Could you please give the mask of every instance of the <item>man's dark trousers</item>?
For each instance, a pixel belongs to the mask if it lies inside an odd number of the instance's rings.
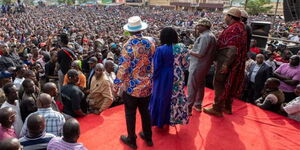
[[[148,108],[150,99],[151,96],[139,98],[138,97],[134,97],[124,92],[123,95],[124,103],[125,107],[126,123],[127,127],[128,137],[130,140],[135,141],[136,139],[135,127],[136,121],[136,110],[138,107],[141,116],[142,124],[142,128],[145,136],[147,140],[152,140],[151,121],[149,110]]]

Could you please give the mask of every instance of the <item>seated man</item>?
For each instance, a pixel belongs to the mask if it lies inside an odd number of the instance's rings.
[[[38,110],[27,117],[24,124],[28,123],[28,119],[31,115],[38,114],[44,117],[44,118],[46,122],[46,132],[49,133],[53,134],[57,136],[62,136],[62,129],[64,122],[65,124],[65,119],[63,115],[59,112],[55,111],[51,108],[52,99],[50,95],[45,93],[42,93],[38,98],[37,102]],[[21,136],[25,136],[28,131],[27,126],[24,125],[21,132]]]
[[[64,106],[63,111],[63,113],[65,113],[73,117],[81,117],[87,115],[83,112],[82,108],[85,107],[83,103],[85,101],[84,97],[86,96],[84,94],[76,84],[77,83],[79,79],[79,75],[77,71],[73,69],[70,69],[67,74],[68,78],[68,84],[62,87],[61,92],[62,101]]]
[[[106,74],[104,73],[105,69],[103,65],[104,64],[98,64],[96,65],[95,70],[95,74],[92,78],[92,80],[88,97],[87,98],[92,113],[99,114],[106,109],[112,104],[113,100],[113,98],[111,84]]]
[[[68,120],[67,120],[63,127],[63,137],[56,137],[51,140],[48,145],[47,150],[83,150],[87,150],[81,143],[77,143],[78,138],[79,140],[80,134],[80,127],[79,123],[76,119],[72,118]]]
[[[286,104],[283,104],[283,110],[287,113],[289,118],[293,119],[300,122],[300,84],[298,84],[295,90],[295,94],[299,97],[297,97],[293,100],[290,102]]]
[[[28,134],[21,138],[20,137],[20,142],[22,146],[23,144],[24,150],[37,150],[46,149],[49,142],[55,135],[48,133],[45,132],[45,120],[43,116],[39,114],[32,114],[34,115],[30,115],[28,118],[27,124],[23,124],[27,126],[28,130]]]
[[[275,72],[274,74],[276,78],[277,78],[281,81],[279,89],[283,91],[285,96],[285,102],[289,102],[295,98],[296,96],[294,92],[295,89],[298,84],[299,84],[300,80],[300,57],[296,55],[295,55],[290,58],[290,61],[291,62],[282,64]]]
[[[3,150],[18,150],[22,149],[22,147],[18,139],[16,138],[7,138],[5,139],[0,141],[0,149]]]
[[[10,107],[5,107],[0,109],[0,141],[6,138],[17,138],[17,136],[13,127],[13,123],[15,122],[16,116],[16,112]]]
[[[278,79],[274,78],[270,78],[266,81],[265,85],[265,89],[262,91],[264,91],[262,97],[261,97],[257,100],[255,102],[257,106],[263,109],[269,110],[274,112],[278,112],[280,111],[280,107],[281,105],[284,101],[284,96],[283,92],[279,89],[280,82]]]

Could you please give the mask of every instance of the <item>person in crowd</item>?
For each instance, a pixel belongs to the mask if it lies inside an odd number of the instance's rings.
[[[67,120],[63,127],[63,137],[56,137],[52,139],[49,143],[47,147],[47,150],[86,150],[88,149],[82,144],[77,142],[80,136],[80,126],[79,122],[75,119],[71,118],[72,119]]]
[[[6,99],[5,94],[3,90],[3,86],[8,83],[12,82],[12,74],[10,72],[6,71],[2,71],[1,73],[0,71],[0,106],[4,103]]]
[[[17,88],[17,90],[19,90],[22,84],[25,79],[23,75],[24,75],[25,69],[23,65],[18,65],[16,68],[16,76],[13,83],[14,83],[14,84]]]
[[[151,124],[151,120],[148,108],[151,95],[152,85],[151,77],[152,75],[152,60],[155,50],[155,45],[147,39],[142,37],[142,31],[146,29],[149,25],[143,22],[139,16],[133,16],[128,19],[128,23],[123,27],[124,30],[130,33],[130,37],[123,47],[119,64],[119,68],[116,79],[114,82],[117,86],[122,88],[124,92],[123,95],[125,106],[126,124],[127,128],[128,136],[121,135],[120,139],[124,143],[130,147],[135,149],[137,148],[136,141],[135,127],[136,119],[136,109],[138,108],[141,115],[142,120],[143,132],[140,133],[141,138],[146,141],[148,146],[153,146],[152,137]]]
[[[22,121],[26,121],[25,120],[29,114],[30,114],[37,111],[37,109],[36,100],[32,97],[26,97],[25,99],[21,100],[20,104],[20,108],[22,119]]]
[[[247,76],[248,84],[247,82],[248,88],[248,94],[247,102],[255,104],[254,103],[254,101],[261,97],[261,93],[263,88],[264,88],[264,84],[268,78],[270,78],[272,75],[272,68],[265,63],[264,60],[265,59],[264,55],[260,54],[259,54],[257,55],[256,56],[256,62],[251,65]]]
[[[45,126],[46,126],[44,117],[40,114],[33,114],[29,116],[26,124],[23,125],[27,126],[28,132],[28,134],[27,134],[21,138],[19,140],[21,144],[24,148],[24,150],[37,150],[46,149],[48,144],[49,143],[51,139],[55,137],[55,135],[48,133],[45,132]]]
[[[105,69],[103,65],[104,64],[98,63],[95,67],[95,75],[92,77],[91,84],[89,92],[89,95],[87,96],[87,100],[92,113],[99,114],[108,108],[109,108],[113,101],[113,96],[112,91],[111,84],[106,74],[105,73]]]
[[[2,105],[1,108],[8,107],[12,108],[16,113],[16,118],[13,124],[14,129],[16,133],[17,137],[19,137],[23,124],[23,123],[20,110],[20,106],[19,102],[18,97],[16,86],[12,83],[6,83],[8,84],[4,85],[3,90],[7,99],[6,100]]]
[[[45,83],[42,89],[43,89],[43,92],[48,94],[52,97],[51,108],[56,111],[59,112],[61,112],[63,107],[62,103],[58,100],[58,95],[59,97],[58,90],[58,89],[55,83],[51,82],[46,82],[48,83]]]
[[[15,67],[16,65],[13,60],[10,56],[10,53],[9,48],[7,44],[0,44],[0,50],[2,50],[2,54],[3,53],[1,57],[0,58],[0,71],[8,70],[9,67]]]
[[[260,54],[261,53],[261,49],[257,47],[257,41],[255,39],[251,39],[250,48],[250,52],[254,54]]]
[[[46,122],[46,132],[49,133],[53,134],[57,136],[62,136],[62,129],[64,122],[65,124],[65,119],[63,115],[59,112],[55,111],[51,108],[52,100],[51,96],[49,94],[43,93],[42,93],[37,100],[37,102],[38,110],[27,117],[22,128],[21,135],[22,136],[26,135],[26,134],[28,131],[26,124],[28,122],[28,118],[33,115],[36,114],[43,116]]]
[[[24,88],[24,92],[22,97],[22,101],[24,99],[30,98],[30,97],[34,99],[36,101],[38,94],[36,94],[36,85],[35,85],[33,80],[29,79],[25,79],[22,84],[23,88]]]
[[[85,97],[84,93],[82,92],[78,86],[76,86],[76,83],[78,83],[79,77],[78,71],[74,69],[70,69],[67,74],[68,76],[68,80],[69,80],[68,84],[62,87],[61,91],[62,101],[64,106],[63,111],[63,113],[65,113],[73,117],[81,117],[87,115],[83,112],[82,107],[82,101],[85,101],[84,97]]]
[[[277,64],[275,60],[274,59],[275,56],[271,53],[268,53],[267,56],[268,59],[264,62],[271,67],[273,72],[276,70],[277,66]]]
[[[217,51],[216,62],[217,64],[214,79],[215,97],[213,107],[208,109],[204,109],[204,112],[213,115],[221,117],[223,116],[222,111],[228,114],[232,114],[232,98],[240,96],[242,89],[240,88],[244,78],[245,66],[247,51],[245,51],[247,44],[247,36],[244,24],[240,22],[241,13],[239,9],[234,7],[226,11],[224,20],[228,26],[222,33],[218,38],[217,47],[218,47]]]
[[[188,82],[188,92],[189,110],[189,114],[193,113],[191,112],[193,107],[196,111],[201,112],[202,108],[202,102],[204,97],[205,81],[206,76],[213,62],[214,56],[215,58],[216,48],[216,38],[210,29],[212,25],[210,21],[208,19],[204,18],[200,20],[199,21],[195,28],[196,33],[198,37],[195,42],[194,45],[193,49],[189,52],[191,56],[190,57],[189,75]]]
[[[21,150],[23,147],[20,143],[18,139],[16,138],[7,138],[5,139],[0,141],[0,149],[3,150]]]
[[[279,89],[280,89],[284,92],[285,96],[285,102],[287,103],[294,99],[296,96],[294,92],[294,91],[296,87],[300,82],[300,57],[296,55],[295,55],[290,58],[290,62],[289,63],[285,63],[283,64],[275,71],[274,76],[280,80],[281,81]]]
[[[51,79],[51,81],[55,80],[54,81],[58,79],[58,77],[56,72],[57,64],[56,66],[57,60],[57,51],[51,51],[50,53],[50,57],[51,57],[50,61],[45,64],[45,72],[46,80],[48,83]]]
[[[26,117],[30,114],[36,111],[37,109],[36,100],[37,102],[37,97],[35,85],[33,81],[29,79],[25,79],[22,84],[22,86],[24,89],[24,95],[23,93],[22,99],[20,103],[20,108],[23,122],[24,120],[25,122]]]
[[[284,96],[283,92],[279,89],[280,82],[278,79],[274,78],[270,78],[266,81],[265,85],[265,89],[264,89],[262,97],[261,97],[255,101],[255,104],[259,107],[263,109],[269,110],[274,112],[278,112],[280,111],[280,107],[281,105],[284,101]]]
[[[6,138],[17,138],[16,132],[15,131],[13,127],[13,125],[16,119],[16,112],[10,107],[5,107],[0,109],[0,141]]]
[[[113,84],[114,80],[116,79],[116,75],[114,71],[115,69],[115,63],[111,60],[107,60],[104,64],[105,69],[105,73],[107,76],[110,82]]]
[[[59,84],[59,88],[60,90],[63,84],[64,79],[64,75],[67,74],[68,70],[71,69],[71,64],[74,59],[75,61],[76,56],[73,51],[68,48],[69,38],[67,34],[66,33],[62,33],[61,35],[60,33],[60,37],[61,51],[60,49],[57,53],[57,61],[59,65],[59,69],[60,68],[58,72]]]
[[[248,11],[242,10],[241,11],[241,20],[245,25],[247,33],[247,53],[250,49],[250,47],[252,36],[252,29],[250,25],[248,24],[248,20],[249,16],[247,12]]]
[[[178,37],[177,33],[172,27],[167,27],[161,30],[160,37],[160,42],[163,46],[157,47],[153,60],[154,64],[153,81],[153,85],[152,96],[150,102],[150,110],[152,125],[157,126],[161,128],[165,125],[187,124],[189,119],[188,118],[188,102],[184,92],[184,69],[187,69],[189,65],[187,60],[188,54],[186,47],[182,44],[178,42]],[[199,53],[195,53],[196,55]]]
[[[300,84],[298,84],[295,90],[295,94],[298,96],[296,98],[288,103],[285,103],[282,105],[284,112],[288,114],[288,117],[297,121],[300,122]]]
[[[88,62],[90,71],[88,75],[88,81],[87,79],[88,84],[88,88],[90,88],[92,78],[95,73],[95,67],[98,61],[96,57],[91,57]]]
[[[76,60],[71,63],[71,68],[77,70],[77,71],[79,74],[79,80],[77,84],[76,82],[76,86],[77,86],[83,91],[86,87],[86,76],[81,72],[80,61],[78,60]],[[63,86],[64,84],[65,86],[68,82],[68,78],[67,75],[65,75],[64,80]]]

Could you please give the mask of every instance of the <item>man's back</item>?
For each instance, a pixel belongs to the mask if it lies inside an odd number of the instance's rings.
[[[68,85],[63,86],[61,90],[62,101],[64,105],[64,107],[63,112],[74,117],[76,117],[76,113],[75,115],[74,111],[80,109],[81,107],[81,101],[82,101],[84,97],[84,93],[75,85],[71,84],[66,84]]]
[[[86,149],[82,144],[78,143],[71,143],[65,142],[62,138],[58,137],[56,137],[54,138],[50,141],[48,145],[47,150],[86,150]]]
[[[55,137],[55,135],[48,133],[43,133],[40,137],[34,138],[32,138],[25,136],[19,139],[20,142],[22,146],[23,144],[24,150],[40,150],[47,149],[47,146],[51,139]]]
[[[71,68],[71,64],[73,60],[75,55],[72,51],[67,49],[68,48],[62,48],[59,52],[58,50],[57,57],[57,61],[60,66],[61,71],[62,71],[65,75],[70,68]]]
[[[120,59],[120,65],[115,83],[118,84],[124,82],[124,89],[126,93],[132,96],[137,97],[148,97],[151,93],[152,84],[151,80],[153,71],[152,64],[152,60],[155,50],[155,45],[140,35],[136,35],[131,37],[124,45],[122,51],[122,55]]]

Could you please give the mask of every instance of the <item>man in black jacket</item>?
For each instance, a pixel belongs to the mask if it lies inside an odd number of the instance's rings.
[[[256,57],[256,62],[251,65],[247,76],[248,82],[248,95],[247,102],[254,103],[254,99],[255,100],[262,96],[261,92],[267,79],[272,76],[272,68],[265,63],[264,60],[265,59],[264,55],[260,54],[259,53]]]
[[[62,33],[60,36],[60,39],[61,49],[57,54],[57,61],[59,65],[59,69],[60,68],[58,72],[59,84],[59,90],[63,84],[64,77],[66,73],[67,73],[70,68],[71,70],[71,64],[74,59],[75,61],[76,56],[74,52],[68,48],[69,39],[67,34],[66,33]]]

